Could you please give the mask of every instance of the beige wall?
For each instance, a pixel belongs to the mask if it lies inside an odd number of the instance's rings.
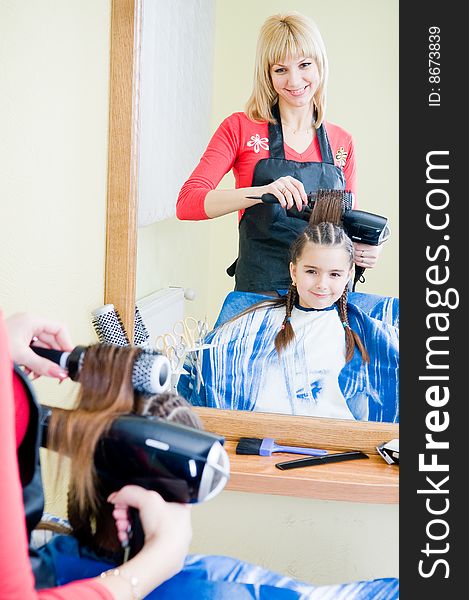
[[[0,306],[6,315],[25,309],[67,322],[74,342],[86,344],[96,341],[89,311],[103,304],[105,235],[105,211],[107,176],[107,154],[110,6],[108,0],[64,0],[60,2],[53,0],[26,0],[22,2],[0,2],[0,38],[2,70],[0,86]],[[75,384],[40,380],[34,383],[41,402],[48,404],[72,402],[75,392]],[[48,485],[48,503],[52,510],[63,513],[65,490],[60,487],[51,493],[49,463],[44,460],[45,480]]]
[[[21,310],[32,310],[68,322],[74,340],[85,343],[94,339],[89,312],[103,303],[104,249],[107,148],[109,57],[109,3],[105,1],[85,0],[0,2],[0,28],[2,71],[0,82],[0,170],[0,246],[0,304],[6,314]],[[41,381],[42,399],[48,401],[63,396],[64,390]]]
[[[0,304],[7,315],[18,310],[32,310],[67,321],[76,344],[94,341],[89,311],[103,303],[109,46],[109,2],[92,0],[32,1],[0,3],[0,41],[3,66],[0,84],[0,171]],[[311,501],[301,499],[227,492],[206,505],[195,507],[193,551],[234,555],[316,583],[344,581],[397,574],[397,506]],[[373,109],[387,76],[395,75],[395,66],[384,65],[379,51],[384,41],[395,43],[395,2],[359,2],[380,24],[370,41],[375,51],[366,58],[382,72],[376,90],[366,89],[364,115],[369,116],[366,133],[358,133],[350,120],[359,101],[352,74],[362,68],[354,58],[355,36],[362,24],[363,12],[353,13],[354,2],[297,2],[299,9],[315,14],[331,53],[336,53],[334,71],[346,63],[348,77],[331,96],[329,117],[352,130],[360,148],[361,164],[371,159],[374,171],[388,166],[396,146],[396,114],[391,111],[385,124]],[[152,261],[139,276],[140,296],[169,284],[196,288],[200,311],[206,311],[208,298],[219,301],[231,279],[220,285],[207,281],[206,274],[220,274],[235,255],[237,234],[231,216],[208,224],[181,224],[170,220],[144,229],[139,242],[139,253]],[[235,63],[250,81],[252,48],[258,26],[265,16],[283,6],[280,2],[238,2],[217,2],[217,24],[214,125],[227,113],[241,108],[247,94],[232,80],[233,40],[239,51]],[[361,186],[364,208],[375,208],[370,195],[376,189],[383,190],[391,205],[397,197],[397,181],[389,174]],[[35,383],[42,403],[70,402],[73,384]],[[53,496],[47,474],[48,509],[64,514],[63,496]],[[384,149],[367,147],[366,136],[376,136],[378,125],[386,131]],[[234,12],[249,9],[249,18],[240,18],[237,28]],[[393,87],[389,92],[389,104],[396,106],[397,89]],[[177,273],[171,259],[173,251],[182,270]],[[233,19],[230,26],[222,25],[225,15]],[[376,551],[384,546],[382,559]],[[388,293],[396,293],[395,282]]]

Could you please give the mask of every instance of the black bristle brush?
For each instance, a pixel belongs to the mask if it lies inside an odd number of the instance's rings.
[[[327,450],[313,448],[309,448],[289,446],[283,446],[276,444],[273,438],[255,438],[241,437],[238,442],[236,449],[236,454],[251,455],[270,456],[276,452],[281,452],[314,456],[322,456],[328,453]]]

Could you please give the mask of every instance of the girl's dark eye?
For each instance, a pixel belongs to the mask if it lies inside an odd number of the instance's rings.
[[[275,71],[274,72],[278,74],[285,72],[285,69],[283,68],[277,68],[273,70]]]
[[[310,67],[312,63],[310,62],[304,62],[306,63],[301,63],[300,67],[302,68],[306,68]]]

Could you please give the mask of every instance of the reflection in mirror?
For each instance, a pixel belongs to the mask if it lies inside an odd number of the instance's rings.
[[[238,250],[238,221],[236,213],[203,222],[178,221],[173,216],[177,193],[196,165],[213,133],[226,116],[243,110],[252,89],[256,40],[261,26],[267,17],[283,9],[280,4],[265,0],[254,3],[241,0],[236,4],[209,0],[203,3],[205,14],[197,16],[195,11],[187,10],[181,19],[164,22],[164,29],[154,24],[147,29],[148,3],[143,1],[142,61],[153,60],[159,52],[147,53],[148,44],[156,49],[158,32],[165,31],[166,47],[177,57],[190,62],[201,52],[210,53],[202,67],[192,71],[187,87],[179,70],[170,62],[168,70],[157,59],[147,71],[153,78],[153,86],[142,78],[141,95],[153,94],[153,123],[140,121],[141,136],[154,144],[140,146],[140,169],[146,165],[156,187],[140,178],[137,278],[137,299],[169,286],[195,290],[195,300],[185,302],[184,313],[200,320],[207,316],[210,327],[230,309],[234,281],[226,273],[226,268],[236,258]],[[357,292],[397,297],[397,225],[397,68],[398,64],[397,35],[397,5],[378,2],[376,6],[362,0],[340,0],[332,5],[296,0],[288,4],[288,10],[296,10],[314,19],[320,30],[327,49],[330,70],[328,88],[326,122],[337,123],[352,134],[356,153],[357,187],[356,195],[360,208],[387,217],[392,229],[391,239],[386,244],[375,269],[367,269],[364,284],[358,284]],[[358,307],[372,320],[382,310],[383,319],[396,325],[397,303],[378,298],[375,305],[367,306],[373,298],[364,299],[365,306]],[[347,408],[354,418],[396,421],[395,410],[392,417],[372,416],[357,387],[352,408]],[[181,91],[171,96],[170,113],[157,108],[167,95],[161,96],[161,88]],[[292,410],[290,406],[268,407],[264,409],[291,414],[319,414]],[[234,189],[233,175],[229,172],[218,185],[220,189]],[[299,389],[305,387],[306,398],[314,397],[314,390],[297,382],[304,374],[300,371],[292,384]],[[164,205],[164,220],[152,221],[152,215]],[[286,352],[283,361],[297,368],[298,361]],[[196,135],[191,135],[186,128],[191,122],[199,125]],[[165,18],[166,2],[159,2],[160,20]],[[140,193],[146,186],[154,191],[144,196]],[[380,390],[376,390],[376,407],[380,406]],[[242,408],[231,402],[225,408]],[[347,417],[342,408],[336,416]],[[142,64],[141,76],[149,64]],[[188,29],[187,24],[192,18],[194,25]],[[210,364],[204,355],[203,366]],[[259,318],[256,311],[249,319]],[[268,384],[275,388],[275,378]],[[354,43],[349,43],[352,30]],[[227,303],[219,314],[225,298]],[[239,327],[235,320],[231,327]]]
[[[278,299],[245,292],[231,292],[226,299],[214,332],[204,340],[207,349],[190,354],[192,359],[185,367],[189,374],[181,376],[179,390],[192,404],[224,409],[250,410],[333,418],[397,422],[399,414],[398,300],[347,292],[353,270],[354,245],[341,226],[341,207],[343,191],[331,190],[321,194],[315,204],[307,229],[292,243],[291,268],[292,283],[287,294]],[[251,306],[238,313],[243,304]]]

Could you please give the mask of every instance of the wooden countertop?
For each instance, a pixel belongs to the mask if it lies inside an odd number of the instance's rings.
[[[235,452],[237,441],[226,441],[225,446],[229,454],[231,477],[226,489],[250,492],[315,498],[320,499],[380,503],[397,503],[399,491],[399,467],[395,465],[387,465],[379,455],[373,454],[367,459],[306,467],[282,471],[275,467],[275,463],[303,457],[295,454],[276,453],[270,457],[238,455]]]
[[[297,417],[264,413],[197,408],[196,411],[202,419],[207,430],[225,436],[225,446],[229,454],[231,475],[226,489],[231,490],[312,498],[316,499],[389,504],[399,502],[399,466],[386,464],[376,451],[376,445],[399,437],[399,426],[394,424],[348,421],[336,419]],[[278,444],[325,448],[332,452],[337,452],[354,449],[361,450],[369,455],[369,459],[348,461],[282,471],[275,467],[275,463],[303,457],[298,455],[277,453],[270,457],[238,455],[234,452],[240,437],[273,437]]]

